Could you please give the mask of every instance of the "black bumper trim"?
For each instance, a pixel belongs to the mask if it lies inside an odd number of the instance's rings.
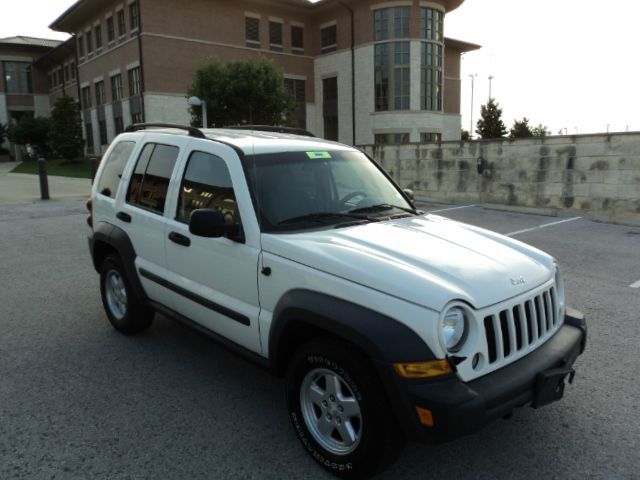
[[[375,362],[387,391],[396,415],[406,435],[410,440],[433,443],[449,440],[477,431],[490,421],[511,413],[513,409],[526,405],[533,400],[537,374],[551,369],[572,366],[583,350],[586,339],[586,323],[583,315],[581,326],[574,326],[568,317],[564,325],[540,347],[519,360],[496,371],[466,383],[454,375],[428,381],[413,381],[401,378],[394,372],[391,365],[383,362]],[[431,410],[434,418],[434,427],[423,426],[419,420],[415,409],[416,405]]]

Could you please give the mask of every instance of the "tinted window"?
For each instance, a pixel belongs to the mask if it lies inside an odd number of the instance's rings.
[[[176,220],[184,223],[188,223],[191,212],[196,209],[205,208],[214,208],[220,210],[228,224],[237,223],[236,203],[231,180],[226,164],[220,157],[202,152],[194,152],[190,156],[180,190],[176,215]]]
[[[108,157],[103,160],[106,163],[99,181],[98,188],[99,193],[108,197],[115,198],[121,176],[131,153],[135,146],[135,142],[129,141],[122,141],[115,145]]]
[[[138,159],[129,187],[127,195],[127,202],[158,213],[163,213],[169,182],[179,151],[178,147],[150,143],[145,146]]]

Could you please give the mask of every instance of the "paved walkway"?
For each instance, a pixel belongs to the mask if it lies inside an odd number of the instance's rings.
[[[9,173],[18,164],[15,162],[0,162],[0,204],[32,203],[36,202],[40,202],[40,192],[39,179],[38,175]],[[87,198],[90,192],[91,184],[89,179],[83,179],[54,176],[48,176],[49,194],[52,201],[64,199],[74,199]]]

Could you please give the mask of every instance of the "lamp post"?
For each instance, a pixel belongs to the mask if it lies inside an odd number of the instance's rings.
[[[207,128],[208,121],[207,116],[206,102],[198,97],[197,96],[193,96],[188,99],[189,106],[201,106],[202,108],[202,116],[203,124],[202,128]]]
[[[471,79],[471,98],[470,127],[469,134],[471,138],[473,134],[473,119],[474,97],[474,85],[475,77],[477,77],[477,74],[470,74],[469,76]]]

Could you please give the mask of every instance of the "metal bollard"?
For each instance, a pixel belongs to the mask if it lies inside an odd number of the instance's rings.
[[[44,157],[39,157],[38,160],[39,176],[41,196],[41,200],[50,200],[49,193],[48,180],[47,176],[46,167],[46,161]]]
[[[90,176],[91,174],[91,183],[92,185],[97,171],[98,165],[98,159],[95,157],[91,157],[90,161],[91,169]]]

